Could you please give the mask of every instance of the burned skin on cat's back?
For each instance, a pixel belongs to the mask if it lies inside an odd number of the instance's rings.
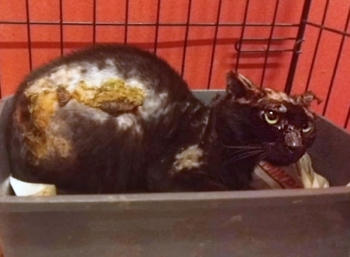
[[[66,112],[75,111],[80,108],[90,109],[85,107],[91,107],[91,114],[96,115],[95,119],[100,120],[107,119],[107,115],[103,114],[103,112],[114,114],[121,114],[131,112],[138,107],[142,105],[145,93],[142,89],[135,87],[128,87],[121,80],[111,79],[104,82],[98,87],[86,84],[90,82],[80,81],[73,90],[69,90],[69,84],[65,85],[61,83],[58,87],[51,79],[43,78],[30,85],[24,92],[24,97],[30,102],[28,109],[32,117],[31,122],[27,124],[27,129],[26,140],[32,149],[33,159],[34,163],[44,159],[51,158],[57,156],[65,157],[72,154],[72,150],[68,139],[59,130],[63,130],[65,120],[59,118],[61,112]],[[123,122],[123,118],[117,119],[118,124]],[[57,140],[61,140],[62,144],[58,144]],[[121,124],[120,128],[124,128]],[[15,121],[20,122],[20,120]]]

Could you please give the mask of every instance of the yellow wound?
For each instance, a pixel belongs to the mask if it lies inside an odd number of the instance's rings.
[[[48,128],[54,115],[58,108],[63,107],[72,99],[87,106],[99,109],[109,113],[120,113],[134,110],[143,104],[145,93],[142,89],[128,86],[124,81],[117,79],[110,79],[103,83],[98,87],[89,86],[85,81],[80,81],[73,91],[68,91],[67,85],[62,85],[54,86],[51,81],[43,79],[36,82],[36,87],[30,87],[24,92],[30,103],[28,107],[31,117],[23,131],[28,145],[34,156],[38,159],[46,158],[51,154],[55,153],[63,157],[67,157],[71,151],[71,143],[60,135],[52,134]],[[58,125],[63,127],[63,124]]]
[[[88,106],[101,109],[103,110],[108,109],[115,109],[115,111],[129,111],[143,104],[144,96],[144,92],[142,89],[128,86],[124,81],[116,79],[110,79],[102,84],[100,87],[90,87],[83,81],[81,81],[72,94],[72,97],[78,101]]]

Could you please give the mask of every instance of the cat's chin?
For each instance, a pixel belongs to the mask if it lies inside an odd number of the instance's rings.
[[[279,160],[266,158],[266,161],[273,165],[278,166],[287,166],[293,163],[295,163],[303,156],[299,156],[301,157],[290,159],[292,158],[287,158],[284,160]]]
[[[303,151],[304,152],[289,154],[291,155],[283,155],[267,157],[265,160],[270,163],[277,166],[286,166],[296,162],[303,156],[305,152]]]

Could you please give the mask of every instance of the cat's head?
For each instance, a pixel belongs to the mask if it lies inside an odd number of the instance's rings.
[[[231,137],[235,139],[231,143],[229,138],[223,143],[230,145],[238,144],[260,148],[260,154],[261,158],[275,165],[286,165],[297,161],[313,143],[316,131],[315,124],[315,114],[308,109],[313,100],[321,101],[311,92],[307,92],[303,94],[290,96],[285,93],[272,90],[268,88],[260,88],[254,85],[251,81],[241,74],[232,72],[227,73],[227,82],[226,95],[223,100],[226,107],[223,110],[227,118],[226,131],[232,131]],[[226,132],[226,137],[229,137],[230,132]]]

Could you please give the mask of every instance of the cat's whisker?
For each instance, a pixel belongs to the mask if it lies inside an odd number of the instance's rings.
[[[259,151],[252,151],[250,152],[249,152],[238,154],[231,159],[235,159],[236,156],[236,159],[243,159],[247,157],[257,155],[263,152]]]
[[[264,160],[268,155],[266,152],[264,152],[260,155],[259,155],[257,159],[260,161]]]
[[[240,149],[234,150],[227,154],[229,156],[236,155],[240,155],[246,153],[254,152],[259,153],[263,151],[265,151],[261,148],[257,148],[255,149]]]
[[[232,146],[226,145],[222,145],[226,148],[235,148],[233,149],[238,148],[256,148],[260,146],[256,146],[244,145],[235,145],[237,146],[233,145]]]
[[[225,148],[236,149],[261,149],[261,146],[257,145],[228,145],[221,143],[223,147],[224,146]]]
[[[245,152],[235,155],[231,158],[229,158],[225,164],[229,163],[233,163],[247,158],[250,157],[262,155],[265,152],[262,149],[261,150],[257,150]]]

